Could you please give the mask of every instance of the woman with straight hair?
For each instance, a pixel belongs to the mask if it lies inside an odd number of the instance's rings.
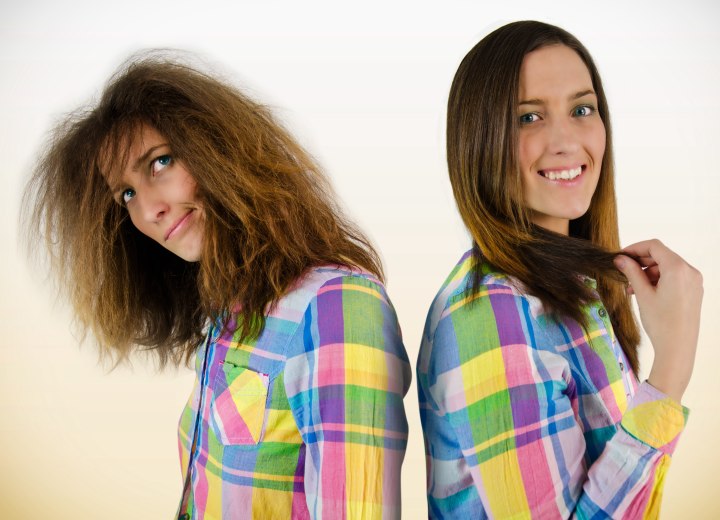
[[[70,300],[82,328],[96,339],[102,352],[119,362],[138,350],[151,350],[162,365],[194,362],[197,381],[179,423],[179,450],[184,484],[177,519],[399,518],[400,514],[400,472],[408,434],[403,399],[410,382],[410,368],[393,307],[385,291],[380,258],[363,234],[344,217],[334,201],[331,188],[315,162],[274,119],[268,110],[230,85],[160,53],[134,56],[112,77],[95,106],[75,111],[56,127],[27,188],[25,202],[30,245],[40,236],[50,252],[52,269]]]
[[[417,367],[420,405],[427,457],[429,513],[434,518],[657,518],[665,474],[689,412],[680,402],[693,368],[703,290],[701,274],[658,240],[643,241],[620,250],[614,184],[613,156],[609,112],[600,77],[589,53],[574,36],[557,27],[531,20],[504,25],[481,40],[464,58],[455,76],[448,101],[447,155],[450,178],[459,211],[474,243],[447,278],[430,307]],[[647,381],[637,379],[639,331],[631,309],[630,295],[636,296],[642,322],[656,354]]]

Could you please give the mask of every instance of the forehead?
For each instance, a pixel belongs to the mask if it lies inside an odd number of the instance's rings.
[[[531,52],[524,57],[520,72],[519,94],[521,98],[534,97],[541,97],[545,94],[551,94],[559,91],[576,92],[580,90],[592,89],[592,81],[589,70],[578,54],[567,46],[558,44],[544,47]]]

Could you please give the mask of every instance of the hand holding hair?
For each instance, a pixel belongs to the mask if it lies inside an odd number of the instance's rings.
[[[615,265],[627,278],[636,297],[642,324],[652,343],[655,357],[648,379],[649,383],[675,400],[680,401],[686,388],[692,373],[698,338],[703,288],[702,274],[658,240],[654,239],[633,244],[623,249],[628,255],[619,255],[615,260]]]

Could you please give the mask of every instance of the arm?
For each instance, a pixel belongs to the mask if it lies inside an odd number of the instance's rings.
[[[620,254],[615,261],[616,266],[627,278],[630,284],[627,292],[635,294],[643,326],[651,341],[655,355],[648,381],[674,399],[680,401],[689,382],[693,369],[698,339],[701,307],[703,293],[702,274],[658,240],[650,240],[631,245],[624,249],[632,258]]]
[[[291,345],[285,372],[285,384],[289,402],[305,445],[304,485],[308,509],[312,518],[342,519],[347,518],[380,519],[400,517],[400,472],[407,441],[408,429],[402,400],[408,388],[411,375],[396,316],[382,286],[359,276],[346,276],[330,280],[323,285],[310,305]]]
[[[665,470],[677,438],[685,422],[685,410],[646,383],[641,386],[625,412],[620,426],[606,443],[603,453],[587,468],[585,434],[577,416],[577,402],[571,398],[576,390],[566,360],[554,351],[542,349],[535,341],[539,324],[533,319],[526,299],[516,295],[507,287],[482,288],[478,298],[470,305],[469,298],[448,304],[431,337],[425,337],[422,351],[430,353],[420,361],[418,372],[422,418],[428,458],[428,502],[431,516],[446,518],[477,517],[479,511],[492,518],[549,518],[592,517],[635,518],[656,516]]]

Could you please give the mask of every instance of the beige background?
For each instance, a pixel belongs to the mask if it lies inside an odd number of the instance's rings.
[[[397,308],[411,361],[416,358],[425,313],[438,286],[470,242],[456,214],[444,163],[444,108],[451,79],[462,56],[488,31],[511,20],[534,18],[561,25],[577,35],[593,53],[606,83],[614,123],[622,241],[626,243],[658,236],[704,272],[706,296],[696,371],[684,401],[693,411],[667,480],[663,518],[720,518],[716,471],[720,466],[718,397],[720,388],[718,272],[720,171],[719,160],[720,7],[711,1],[594,3],[556,2],[540,8],[538,2],[351,2],[211,2],[209,8],[184,0],[150,2],[46,1],[0,3],[0,154],[5,187],[0,192],[2,263],[0,278],[2,338],[0,342],[0,518],[9,519],[41,518],[68,519],[171,518],[181,486],[175,432],[177,419],[191,388],[192,373],[184,369],[156,375],[151,364],[138,358],[133,369],[121,368],[111,373],[97,364],[92,343],[79,347],[71,332],[71,316],[62,302],[57,302],[41,270],[28,264],[17,245],[19,193],[47,129],[61,114],[94,96],[106,78],[129,53],[151,45],[192,50],[274,107],[291,129],[325,166],[350,212],[375,240],[386,261],[390,293]],[[414,383],[405,401],[412,431],[403,474],[403,505],[406,518],[425,518],[424,459]],[[648,344],[644,346],[645,372],[653,358]]]

